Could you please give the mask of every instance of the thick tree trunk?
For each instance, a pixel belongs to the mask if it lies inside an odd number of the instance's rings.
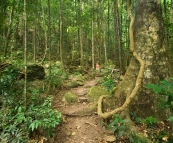
[[[169,69],[168,58],[164,44],[163,23],[160,6],[160,1],[149,0],[151,2],[147,2],[143,0],[138,0],[136,3],[135,15],[134,34],[134,41],[133,38],[133,27],[132,29],[133,23],[133,19],[131,13],[128,14],[131,18],[131,22],[129,30],[130,32],[130,43],[131,47],[130,50],[132,51],[133,55],[129,66],[122,82],[118,86],[115,92],[114,100],[116,105],[115,109],[110,112],[103,113],[101,108],[103,99],[107,96],[100,97],[98,104],[98,114],[105,119],[109,117],[113,114],[122,112],[130,107],[135,111],[139,113],[139,115],[145,117],[151,115],[157,115],[157,117],[162,117],[162,113],[157,106],[158,100],[150,90],[146,89],[147,84],[152,83],[157,83],[162,80],[170,76]],[[165,118],[165,113],[163,113],[163,114]],[[111,103],[113,100],[111,98]]]
[[[151,83],[155,83],[155,84],[159,83],[159,81],[169,77],[172,74],[170,68],[169,63],[169,59],[165,45],[165,38],[163,33],[164,33],[163,21],[161,11],[160,0],[154,1],[155,0],[150,0],[150,2],[147,2],[143,0],[139,0],[136,4],[135,14],[136,13],[135,23],[134,28],[135,26],[135,34],[134,32],[135,40],[135,44],[136,50],[141,57],[145,62],[146,66],[145,68],[144,77],[141,88],[137,95],[137,99],[136,103],[141,106],[133,108],[140,114],[138,115],[140,115],[145,117],[151,115],[165,118],[165,113],[162,112],[158,106],[158,101],[159,101],[158,97],[153,95],[152,91],[148,89],[146,89],[147,84]]]

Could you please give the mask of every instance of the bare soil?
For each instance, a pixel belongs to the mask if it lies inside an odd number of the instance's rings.
[[[72,104],[66,104],[62,102],[62,98],[65,92],[69,91],[69,90],[74,93],[80,98],[81,97],[85,97],[91,87],[96,86],[98,83],[98,78],[99,80],[98,76],[97,78],[87,81],[85,81],[84,86],[79,86],[78,88],[74,88],[67,90],[63,90],[56,95],[53,108],[54,108],[63,113],[63,119],[62,124],[57,127],[55,131],[55,137],[48,140],[47,142],[50,143],[105,143],[104,138],[109,136],[113,133],[112,132],[107,130],[102,123],[103,123],[101,119],[97,116],[96,112],[91,113],[87,115],[75,115],[76,112],[82,111],[86,109],[94,103],[83,102],[79,102]]]

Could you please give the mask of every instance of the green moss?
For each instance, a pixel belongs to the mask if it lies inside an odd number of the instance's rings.
[[[66,92],[62,100],[66,102],[67,103],[74,103],[78,101],[78,99],[77,95],[76,95],[71,92],[67,92],[67,94]]]
[[[99,86],[95,86],[93,87],[92,87],[87,95],[89,101],[92,102],[97,101],[101,95],[106,95],[111,94],[103,88]]]
[[[109,96],[103,100],[103,107],[102,105],[103,111],[106,111],[107,109],[111,110],[115,109],[115,105],[116,107],[115,103],[116,105],[115,98],[113,97],[109,97]]]
[[[69,88],[74,88],[78,87],[78,83],[74,82],[68,82],[65,86]]]
[[[77,83],[76,81],[77,85],[82,86],[84,85],[84,82],[82,81],[77,81]]]

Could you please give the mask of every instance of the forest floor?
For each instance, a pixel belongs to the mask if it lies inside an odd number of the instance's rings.
[[[107,130],[103,124],[102,119],[98,118],[97,111],[93,111],[92,113],[85,115],[75,115],[75,113],[77,113],[81,111],[87,110],[88,107],[96,103],[82,102],[84,103],[79,102],[71,104],[65,104],[62,100],[63,96],[65,92],[70,91],[74,93],[80,97],[83,96],[83,97],[88,93],[90,88],[97,85],[99,77],[97,77],[91,80],[85,81],[83,86],[80,86],[76,88],[72,88],[68,90],[63,90],[61,91],[55,96],[53,108],[63,113],[63,119],[62,124],[57,127],[55,132],[55,136],[53,139],[49,139],[48,142],[51,143],[106,143],[107,138],[111,138],[112,132]]]
[[[83,86],[79,86],[76,88],[64,89],[58,92],[55,97],[54,100],[53,108],[61,112],[62,112],[62,122],[55,130],[55,135],[54,137],[47,140],[46,143],[109,143],[129,143],[129,140],[125,137],[120,139],[114,136],[112,131],[107,129],[103,121],[97,114],[96,108],[91,112],[88,114],[77,114],[79,113],[87,110],[93,105],[97,106],[96,105],[96,103],[90,102],[81,102],[79,101],[75,103],[70,104],[66,104],[62,99],[65,93],[69,91],[74,93],[75,94],[80,98],[81,97],[87,98],[86,95],[89,91],[91,87],[96,86],[98,86],[98,82],[100,78],[101,77],[95,77],[95,78],[88,80],[84,81],[84,85]],[[155,127],[151,128],[146,127],[144,124],[139,124],[137,127],[141,132],[142,133],[149,137],[154,135],[158,136],[162,130],[170,130],[170,125],[163,122],[159,122]],[[163,141],[164,141],[164,137],[168,137],[164,135],[158,140]],[[114,141],[109,141],[109,140],[113,140]]]

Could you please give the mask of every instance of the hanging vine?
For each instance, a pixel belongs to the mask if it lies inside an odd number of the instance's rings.
[[[133,55],[137,61],[138,61],[140,65],[140,69],[136,80],[135,86],[131,93],[126,99],[126,100],[122,106],[113,110],[112,111],[103,113],[102,110],[102,103],[103,99],[107,97],[107,95],[104,95],[99,98],[98,103],[98,115],[103,118],[106,119],[110,117],[114,114],[118,113],[126,109],[129,105],[139,90],[139,89],[141,85],[144,74],[145,64],[144,60],[139,56],[138,55],[136,51],[135,50],[134,42],[133,29],[134,21],[135,19],[133,15],[132,16],[131,7],[131,0],[127,0],[127,6],[128,14],[130,18],[129,32],[130,42],[130,50],[133,54]]]

